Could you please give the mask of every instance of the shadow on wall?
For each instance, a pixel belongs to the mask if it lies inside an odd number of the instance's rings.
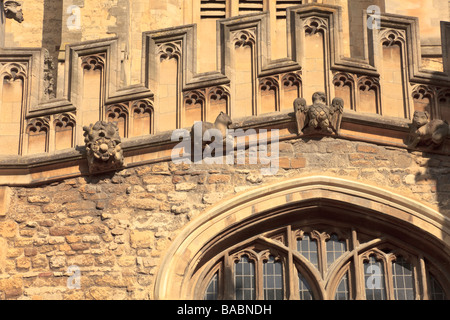
[[[439,208],[439,212],[444,215],[450,218],[450,156],[427,153],[422,153],[416,151],[412,153],[420,154],[422,157],[419,164],[423,169],[414,175],[407,176],[407,183],[412,184],[412,188],[417,192],[422,193],[422,198],[431,203],[435,203]]]

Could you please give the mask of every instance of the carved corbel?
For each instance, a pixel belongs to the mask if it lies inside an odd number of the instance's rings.
[[[20,3],[16,1],[9,0],[4,2],[3,7],[4,13],[6,18],[11,19],[13,19],[21,24],[24,20],[23,12],[22,10],[21,3]]]
[[[313,104],[307,107],[306,100],[303,98],[297,98],[294,102],[294,111],[297,124],[297,128],[298,134],[311,133],[339,134],[342,118],[344,106],[344,100],[340,98],[334,98],[330,107],[326,103],[326,97],[324,92],[317,92],[313,94]]]
[[[119,130],[115,122],[111,122],[99,121],[92,125],[83,127],[85,140],[87,160],[88,160],[89,171],[92,175],[93,173],[116,170],[122,167],[124,159],[123,155],[123,151],[121,147],[121,139],[119,134]]]

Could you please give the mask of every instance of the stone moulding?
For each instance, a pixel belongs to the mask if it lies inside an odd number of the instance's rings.
[[[10,185],[25,186],[51,182],[90,174],[87,164],[86,147],[82,146],[76,148],[59,151],[49,154],[44,154],[21,156],[8,156],[0,158],[0,185]],[[352,111],[345,110],[342,117],[341,130],[338,138],[354,141],[361,141],[400,148],[407,148],[405,142],[410,131],[410,121],[373,115],[374,116],[363,116]],[[171,151],[177,143],[171,140],[172,130],[161,133],[122,140],[121,145],[123,152],[123,169],[155,162],[171,160]],[[280,113],[257,117],[250,117],[233,121],[230,129],[269,129],[278,128],[285,133],[280,135],[280,141],[298,138],[294,113],[288,113]],[[377,131],[380,135],[401,137],[398,142],[361,136],[360,132],[352,127],[360,128],[361,126]],[[441,148],[437,150],[429,150],[428,153],[446,155],[450,154],[450,137],[447,137]]]

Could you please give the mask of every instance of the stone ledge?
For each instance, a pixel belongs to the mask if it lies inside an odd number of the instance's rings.
[[[46,153],[22,156],[5,156],[0,159],[0,185],[25,185],[36,184],[89,174],[87,168],[85,146],[77,146],[76,148],[59,151],[51,154]],[[357,125],[354,130],[347,130],[338,137],[342,139],[366,142],[383,145],[387,145],[407,149],[407,145],[397,142],[408,135],[409,129],[409,120],[383,117],[375,115],[358,114],[351,111],[345,111],[343,117],[342,126],[353,124]],[[133,167],[149,163],[170,160],[170,151],[178,142],[171,141],[172,130],[157,134],[122,140],[122,144],[125,160],[124,168]],[[292,112],[276,113],[237,119],[230,129],[271,129],[276,128],[284,131],[280,135],[280,141],[299,138],[294,132],[294,118]],[[450,151],[446,148],[441,150],[426,150],[427,153],[450,155]],[[391,141],[380,139],[380,133],[386,137],[395,136],[396,140]],[[367,134],[371,131],[376,131],[376,135]],[[359,130],[361,125],[369,130]],[[450,145],[450,139],[446,139],[449,142],[445,145]],[[302,136],[307,139],[311,136]]]

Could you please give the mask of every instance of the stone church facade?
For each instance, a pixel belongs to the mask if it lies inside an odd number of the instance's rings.
[[[61,0],[1,0],[0,10],[0,299],[201,299],[372,300],[447,300],[450,296],[450,4],[447,0],[420,1],[374,0],[288,0],[158,0]],[[224,139],[198,144],[193,128],[197,122],[203,130],[213,127]],[[210,155],[195,161],[195,150]]]

